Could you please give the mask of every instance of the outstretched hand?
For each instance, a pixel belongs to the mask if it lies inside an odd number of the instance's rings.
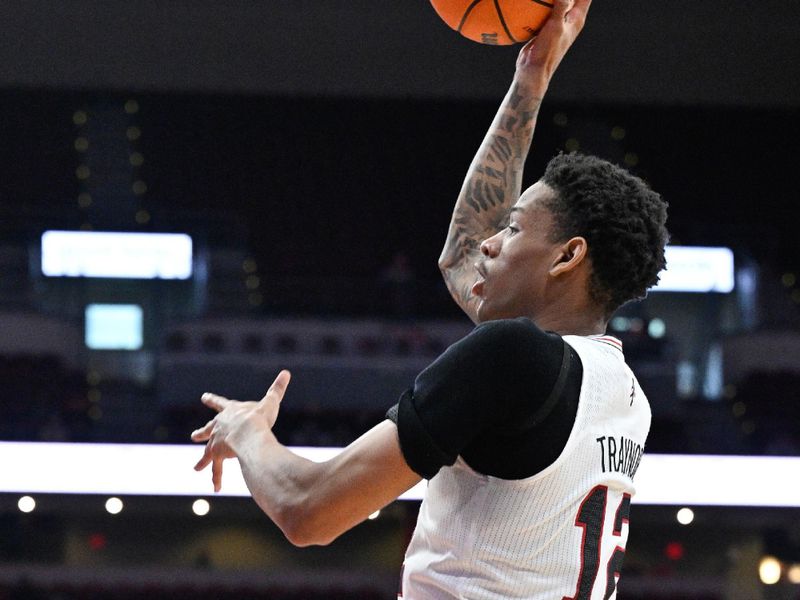
[[[281,402],[291,377],[289,371],[283,369],[278,375],[263,398],[257,402],[241,402],[210,393],[204,393],[201,398],[202,403],[219,413],[204,426],[190,434],[193,442],[207,442],[204,453],[194,468],[199,472],[212,463],[212,480],[215,493],[221,489],[223,461],[237,456],[236,450],[247,437],[258,431],[270,430],[276,422]]]
[[[537,36],[523,46],[518,56],[517,63],[517,79],[532,79],[536,83],[547,85],[555,72],[561,61],[580,33],[585,23],[591,0],[554,0],[554,5],[550,15]]]

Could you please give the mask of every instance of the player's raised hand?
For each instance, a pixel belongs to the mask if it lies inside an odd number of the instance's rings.
[[[247,441],[260,431],[270,430],[277,419],[280,405],[291,377],[289,371],[283,370],[279,374],[263,398],[258,402],[241,402],[211,393],[202,394],[201,400],[205,405],[219,413],[204,426],[191,433],[191,439],[196,442],[206,442],[205,452],[194,468],[199,471],[212,464],[212,479],[215,491],[219,491],[221,487],[223,460],[237,456],[237,452],[246,445]]]
[[[533,83],[547,85],[563,58],[582,30],[591,4],[591,0],[555,0],[551,14],[536,37],[524,45],[518,56],[516,78],[522,82],[529,80]]]
[[[270,429],[273,427],[277,419],[281,402],[291,379],[291,373],[287,370],[282,370],[278,375],[264,396],[259,402],[259,408],[267,419]]]

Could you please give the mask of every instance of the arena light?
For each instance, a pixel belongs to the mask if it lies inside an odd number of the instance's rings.
[[[800,584],[800,564],[794,564],[789,566],[787,570],[787,578],[790,583],[795,584]]]
[[[124,508],[124,504],[121,499],[116,497],[108,498],[104,505],[107,512],[113,515],[119,514]]]
[[[192,510],[195,515],[199,516],[203,516],[207,515],[210,511],[210,504],[207,500],[203,499],[198,499],[193,502],[192,506]]]
[[[676,517],[677,521],[682,525],[688,525],[692,523],[694,519],[694,511],[687,507],[685,507],[678,510]]]
[[[192,238],[186,234],[121,232],[70,231],[50,230],[43,233],[41,239],[41,269],[44,276],[57,277],[130,278],[137,279],[188,279],[192,274]]]
[[[34,511],[36,507],[36,503],[34,499],[30,496],[25,495],[21,497],[18,501],[17,505],[19,510],[24,513],[30,513]]]
[[[128,495],[208,496],[212,488],[210,471],[196,472],[192,468],[202,452],[202,447],[192,445],[85,444],[22,442],[0,442],[0,462],[3,466],[3,475],[0,479],[0,493],[34,493]],[[796,481],[800,480],[800,458],[778,457],[645,454],[636,476],[636,494],[632,502],[642,505],[800,507],[800,496],[796,492]],[[226,461],[221,496],[248,497],[249,493],[236,461]],[[293,452],[319,463],[334,456],[342,449],[293,447]],[[400,497],[404,500],[421,500],[427,484],[423,481]]]
[[[661,272],[659,284],[650,290],[654,292],[712,292],[727,293],[732,291],[734,287],[734,258],[731,249],[723,247],[667,246],[665,252],[667,269]]]
[[[760,581],[766,585],[774,585],[780,581],[782,570],[782,566],[780,562],[777,558],[770,556],[763,556],[759,563],[758,570]]]

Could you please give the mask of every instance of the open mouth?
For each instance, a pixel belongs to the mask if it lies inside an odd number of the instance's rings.
[[[475,265],[476,270],[478,274],[478,278],[471,288],[471,293],[476,296],[481,297],[484,289],[486,275],[483,263],[478,261]]]
[[[481,297],[483,292],[485,280],[481,277],[474,283],[471,289],[471,293],[476,296]]]

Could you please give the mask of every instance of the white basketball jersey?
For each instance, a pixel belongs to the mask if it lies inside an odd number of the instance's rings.
[[[564,340],[577,352],[584,368],[576,419],[567,443],[558,459],[543,471],[525,480],[506,480],[477,473],[459,457],[453,466],[443,468],[431,479],[405,559],[398,598],[416,600],[439,599],[498,600],[594,600],[614,598],[628,533],[628,514],[634,489],[633,480],[650,426],[651,413],[647,399],[624,359],[619,341],[608,336],[564,336]]]

